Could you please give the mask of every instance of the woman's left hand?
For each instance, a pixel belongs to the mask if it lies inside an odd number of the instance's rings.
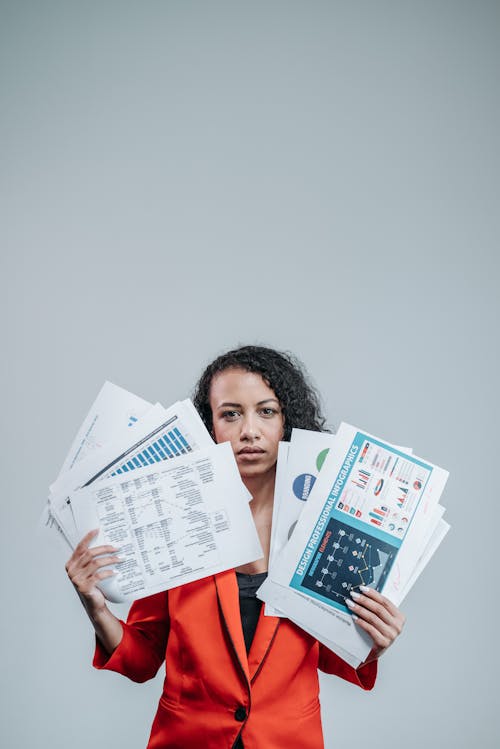
[[[374,644],[372,649],[364,663],[367,663],[376,659],[391,645],[402,631],[405,621],[405,617],[399,609],[390,601],[376,590],[361,585],[359,591],[351,591],[352,600],[346,598],[346,603],[355,617],[355,624],[368,633],[372,639]]]

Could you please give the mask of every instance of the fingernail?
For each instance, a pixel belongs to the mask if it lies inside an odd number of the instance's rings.
[[[356,604],[352,601],[350,599],[346,598],[345,600],[345,604],[350,608],[353,608]]]
[[[354,620],[358,620],[358,616],[356,614],[352,613],[351,616],[352,619]]]
[[[361,596],[362,595],[358,592],[353,590],[350,593],[351,597],[356,600],[360,598]]]
[[[360,585],[359,588],[363,593],[366,593],[370,591],[371,590],[368,586]]]

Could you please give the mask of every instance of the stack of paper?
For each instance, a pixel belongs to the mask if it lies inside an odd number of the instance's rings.
[[[369,636],[356,626],[345,600],[361,585],[374,588],[399,605],[449,530],[448,524],[442,519],[444,508],[438,504],[448,476],[446,471],[414,456],[410,449],[396,447],[346,424],[342,424],[336,435],[294,429],[290,443],[280,443],[277,471],[269,570],[269,576],[257,593],[266,602],[265,613],[288,617],[355,667],[365,660],[373,644]]]
[[[110,383],[105,384],[76,435],[57,480],[52,484],[44,518],[45,525],[58,531],[72,549],[90,529],[101,529],[93,544],[111,544],[120,549],[121,564],[116,565],[115,575],[100,584],[106,596],[115,601],[136,599],[260,559],[263,555],[248,503],[251,498],[241,480],[230,443],[215,445],[190,400],[178,402],[167,409],[150,403]],[[365,660],[373,642],[355,623],[345,601],[359,585],[371,586],[399,605],[449,530],[439,500],[448,476],[446,471],[412,455],[411,449],[396,447],[343,423],[336,435],[293,429],[291,441],[279,445],[268,579],[259,590],[267,614],[288,617],[355,667]]]
[[[185,400],[165,409],[159,404],[153,405],[110,383],[106,383],[77,434],[58,477],[51,487],[45,514],[45,525],[57,529],[73,549],[88,530],[101,529],[92,545],[110,544],[120,548],[121,563],[116,566],[116,575],[99,584],[106,596],[115,601],[136,599],[262,558],[262,551],[248,504],[250,496],[241,480],[230,444],[215,445],[190,400]]]

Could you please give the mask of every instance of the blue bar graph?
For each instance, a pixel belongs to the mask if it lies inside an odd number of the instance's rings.
[[[161,459],[156,454],[152,447],[151,446],[147,448],[147,450],[151,456],[156,462],[160,462]]]
[[[174,442],[177,447],[181,452],[181,453],[185,454],[186,452],[181,443],[175,434],[173,430],[169,432],[169,435]]]
[[[169,458],[174,457],[167,444],[163,437],[160,437],[158,441],[162,446],[165,452]]]
[[[178,456],[180,454],[175,444],[166,433],[163,437],[174,454],[174,455]]]
[[[192,449],[178,428],[176,427],[174,431],[178,438],[184,446],[185,447],[187,451],[191,452],[193,450]]]
[[[154,442],[153,445],[157,452],[164,461],[167,457],[158,441],[156,442]]]
[[[166,460],[194,451],[189,442],[178,427],[174,427],[156,437],[155,441],[146,446],[134,456],[126,458],[124,463],[110,475],[114,476],[130,472],[138,468],[147,467]]]

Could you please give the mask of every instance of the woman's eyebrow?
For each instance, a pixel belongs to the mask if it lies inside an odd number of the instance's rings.
[[[231,407],[236,408],[240,408],[243,406],[239,403],[233,402],[223,402],[216,407],[218,408]],[[266,403],[273,402],[277,403],[279,406],[279,402],[277,399],[273,398],[269,398],[258,402],[258,403],[255,405],[260,406]]]

